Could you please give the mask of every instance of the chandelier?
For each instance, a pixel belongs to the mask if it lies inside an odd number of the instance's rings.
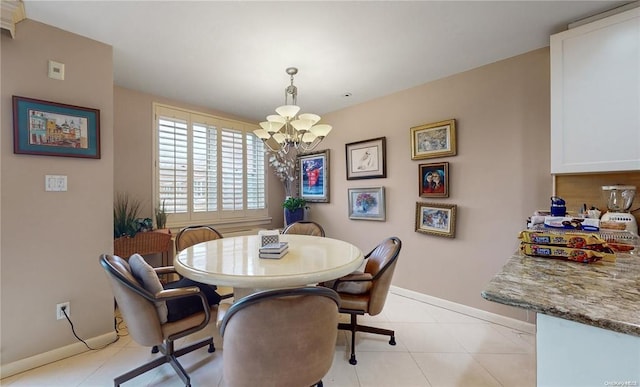
[[[294,67],[290,67],[286,69],[286,73],[290,75],[291,84],[285,88],[285,104],[275,109],[277,115],[270,115],[265,118],[268,120],[260,123],[261,129],[254,130],[254,134],[261,139],[268,149],[272,152],[281,152],[286,154],[293,148],[298,152],[306,152],[314,149],[328,134],[332,128],[329,124],[318,124],[321,118],[319,115],[309,113],[299,114],[300,108],[297,104],[297,87],[293,85],[294,77],[299,70]]]

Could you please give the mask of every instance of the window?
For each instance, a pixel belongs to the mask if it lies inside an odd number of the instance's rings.
[[[155,194],[156,203],[164,203],[165,210],[169,215],[167,221],[170,227],[180,227],[191,224],[212,224],[229,222],[254,221],[267,216],[266,202],[264,145],[252,132],[256,127],[250,124],[221,118],[162,105],[154,103],[154,110],[156,127]]]

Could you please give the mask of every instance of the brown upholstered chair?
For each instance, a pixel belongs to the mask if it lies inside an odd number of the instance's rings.
[[[202,242],[219,239],[224,237],[216,230],[209,226],[189,226],[180,230],[176,236],[175,240],[176,252],[180,252],[186,248]]]
[[[312,221],[299,221],[293,223],[289,225],[283,230],[282,234],[288,234],[309,235],[314,236],[325,237],[325,233],[323,228],[317,223]]]
[[[186,386],[190,386],[190,378],[178,361],[178,357],[202,347],[207,346],[210,353],[215,351],[212,336],[178,350],[174,350],[174,341],[205,328],[209,323],[212,313],[217,313],[217,306],[209,306],[206,298],[197,287],[163,290],[152,292],[146,289],[135,277],[131,267],[127,261],[117,256],[103,255],[98,259],[108,275],[115,299],[131,336],[138,344],[151,347],[157,346],[162,356],[151,361],[115,378],[113,385],[117,387],[129,380],[163,364],[168,363],[173,367]],[[194,296],[200,297],[202,301],[202,312],[197,313],[173,322],[166,322],[166,308],[165,301]],[[144,274],[135,273],[146,277],[141,281],[146,283],[155,280],[162,290],[157,274],[165,274],[172,271],[173,267],[152,268]],[[162,305],[165,309],[165,318],[161,317]]]
[[[175,240],[176,254],[185,249],[199,243],[223,238],[222,234],[210,226],[188,226],[180,230],[176,236]],[[228,291],[220,293],[222,299],[225,299],[233,297],[232,291]]]
[[[355,353],[355,332],[366,332],[391,336],[388,344],[395,345],[395,331],[357,324],[357,316],[367,314],[372,316],[380,313],[383,309],[390,286],[401,247],[401,241],[396,237],[391,237],[386,239],[365,256],[366,266],[363,273],[355,272],[334,281],[322,284],[337,291],[340,296],[340,313],[350,314],[350,323],[339,323],[339,329],[351,331],[351,352],[349,363],[353,365],[357,364]]]
[[[330,370],[333,361],[337,334],[339,296],[332,290],[325,287],[310,287],[269,290],[255,293],[240,299],[223,312],[223,317],[218,319],[220,332],[223,339],[224,354],[223,361],[223,378],[226,385],[237,387],[263,386],[268,387],[298,387],[315,385],[322,386],[321,378]]]

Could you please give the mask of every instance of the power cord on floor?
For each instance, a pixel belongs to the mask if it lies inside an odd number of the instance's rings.
[[[63,306],[61,309],[62,312],[69,323],[71,327],[73,335],[77,338],[76,339],[83,343],[89,350],[98,350],[103,349],[112,344],[118,341],[120,337],[121,336],[117,335],[116,336],[115,340],[102,346],[97,348],[93,348],[88,345],[87,342],[82,339],[76,334],[74,326],[68,315],[66,311],[66,307]]]

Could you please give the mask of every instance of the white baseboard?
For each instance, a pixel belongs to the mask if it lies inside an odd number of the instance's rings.
[[[0,379],[8,377],[37,367],[85,352],[89,350],[83,343],[78,342],[43,353],[0,366]],[[85,340],[90,347],[95,348],[102,347],[110,343],[115,341],[117,336],[116,332],[111,332],[106,334]]]
[[[501,325],[524,332],[532,334],[536,334],[536,325],[534,324],[504,316],[482,310],[424,294],[394,286],[391,286],[390,291],[391,293],[417,300],[429,304],[473,317],[493,323]]]

